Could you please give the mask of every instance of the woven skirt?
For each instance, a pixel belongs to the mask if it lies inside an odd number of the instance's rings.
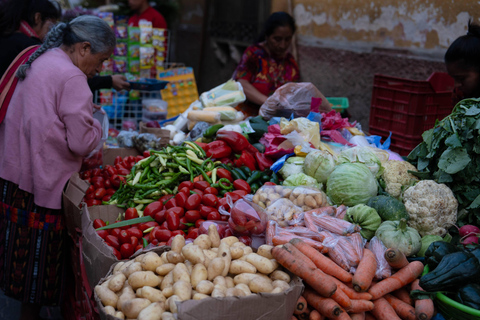
[[[63,211],[50,209],[34,205],[34,196],[27,192],[20,190],[17,185],[0,178],[0,287],[4,290],[5,295],[25,303],[33,303],[45,306],[55,306],[60,304],[64,291],[66,270],[67,246],[67,232],[65,228]]]

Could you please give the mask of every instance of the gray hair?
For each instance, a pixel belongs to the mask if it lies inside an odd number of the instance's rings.
[[[34,60],[49,49],[58,47],[62,45],[71,46],[80,42],[89,42],[91,46],[91,52],[92,54],[109,52],[116,45],[116,38],[112,29],[105,21],[98,17],[90,15],[84,15],[78,17],[67,23],[59,23],[49,31],[44,42],[41,47],[32,54],[26,63],[18,68],[16,75],[22,81],[26,76],[26,72],[30,67]]]

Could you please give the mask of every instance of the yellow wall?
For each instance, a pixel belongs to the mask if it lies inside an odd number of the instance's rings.
[[[424,52],[444,52],[451,42],[461,35],[465,34],[468,18],[474,18],[478,23],[480,15],[480,6],[479,1],[465,0],[323,0],[272,0],[272,11],[284,10],[292,13],[296,20],[298,28],[298,39],[305,45],[342,46],[376,47],[400,49],[409,49]]]

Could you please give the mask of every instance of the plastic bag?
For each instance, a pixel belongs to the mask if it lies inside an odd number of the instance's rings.
[[[322,244],[328,249],[328,253],[331,259],[344,269],[350,272],[355,269],[352,268],[357,267],[360,261],[363,256],[363,249],[364,245],[361,236],[357,233],[347,236],[342,236],[328,232],[329,231],[323,231],[322,234],[326,236]]]
[[[134,145],[135,148],[141,153],[150,149],[159,150],[162,148],[161,141],[162,138],[157,138],[156,135],[149,133],[142,133],[137,135],[132,138]]]
[[[295,238],[301,239],[309,245],[323,253],[327,253],[327,250],[322,243],[325,237],[320,234],[303,227],[289,227],[283,228],[279,226],[275,221],[270,221],[269,220],[265,238],[267,244],[276,246],[284,244]]]
[[[240,199],[233,204],[230,211],[230,218],[228,219],[228,223],[231,230],[237,235],[255,235],[262,234],[266,229],[268,220],[268,216],[262,208],[254,203],[250,203],[243,199]]]
[[[322,231],[327,231],[339,235],[347,235],[361,230],[360,227],[342,219],[337,218],[328,214],[326,208],[319,208],[321,209],[311,210],[304,213],[304,218],[306,227],[313,231],[319,232]],[[331,210],[335,212],[335,208],[331,207],[334,210]]]
[[[123,131],[125,130],[121,131],[120,132],[117,137],[117,140],[119,147],[124,148],[133,148],[134,146],[134,137],[136,137],[139,133],[135,131]]]
[[[295,117],[306,117],[309,113],[311,109],[312,97],[323,99],[318,109],[321,112],[327,112],[332,110],[331,105],[325,97],[312,83],[306,82],[295,83],[291,82],[283,85],[276,90],[265,102],[260,108],[259,114],[267,119],[277,116],[284,117],[288,117],[293,113]]]
[[[294,146],[289,142],[286,144],[281,145],[287,139],[280,133],[280,124],[278,124],[268,126],[268,130],[259,141],[259,142],[265,146],[265,155],[275,158],[279,158],[283,156],[294,152]]]
[[[342,204],[336,208],[336,211],[334,216],[339,219],[344,219],[344,217],[347,211],[347,207],[346,206]]]
[[[384,256],[385,252],[387,249],[385,245],[376,237],[373,237],[367,245],[366,247],[373,252],[376,258],[377,263],[377,267],[375,275],[375,278],[379,280],[384,279],[391,276],[392,272],[391,268]]]
[[[232,234],[226,221],[217,221],[210,220],[206,221],[203,221],[198,229],[198,234],[208,234],[208,229],[211,224],[215,225],[221,239],[227,236],[231,236]]]
[[[270,220],[273,220],[277,222],[279,226],[284,227],[288,226],[294,218],[299,216],[303,212],[300,207],[296,206],[289,200],[285,198],[282,198],[275,201],[266,208],[265,212],[270,216]]]
[[[226,82],[208,91],[201,94],[198,100],[202,103],[203,107],[229,106],[234,107],[246,100],[246,97],[243,91],[243,88],[240,83],[231,79]]]
[[[320,145],[320,124],[315,121],[311,121],[304,117],[299,118],[289,121],[283,117],[280,123],[280,131],[282,135],[287,135],[296,130],[303,138],[302,144],[298,144],[299,140],[298,137],[294,137],[290,136],[287,138],[292,139],[296,138],[295,141],[296,145],[302,145],[305,141],[307,144],[310,143],[314,146],[313,147],[318,149]]]
[[[212,125],[206,122],[200,121],[195,124],[193,128],[189,133],[186,139],[188,141],[194,141],[203,136],[204,132]]]

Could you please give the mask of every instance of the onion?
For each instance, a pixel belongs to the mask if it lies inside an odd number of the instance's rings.
[[[480,233],[480,228],[477,227],[473,225],[465,225],[460,228],[459,229],[459,234],[461,238],[463,238],[467,236],[472,234],[476,234]]]

